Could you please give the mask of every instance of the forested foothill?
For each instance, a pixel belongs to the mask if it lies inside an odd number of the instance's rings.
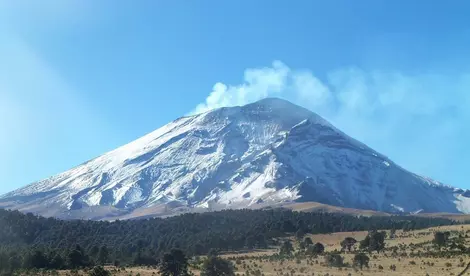
[[[405,231],[437,226],[458,224],[449,219],[405,216],[367,217],[328,213],[297,212],[283,209],[271,209],[269,210],[229,210],[205,213],[190,213],[163,219],[159,218],[137,220],[113,221],[62,220],[41,217],[16,211],[0,210],[0,273],[8,274],[21,269],[47,269],[51,270],[89,268],[101,265],[130,266],[161,266],[166,258],[177,258],[181,259],[208,254],[214,250],[221,252],[266,248],[276,246],[283,248],[281,242],[282,238],[291,236],[302,237],[306,234],[314,234],[351,231],[373,231],[384,229],[400,229]],[[373,250],[381,250],[380,234],[369,236],[372,241],[363,241],[361,247]],[[205,261],[208,267],[227,269],[227,264],[214,257]],[[303,245],[306,251],[317,252],[323,249],[307,240]],[[349,249],[355,241],[352,239],[344,241],[344,247]],[[356,260],[361,264],[367,261],[362,256]],[[292,249],[286,244],[283,250],[289,253]],[[90,272],[101,273],[98,267]],[[438,237],[439,242],[447,237]],[[333,263],[339,261],[332,258]]]

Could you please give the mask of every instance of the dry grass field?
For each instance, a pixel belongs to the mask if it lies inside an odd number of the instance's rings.
[[[466,254],[449,254],[449,257],[434,257],[426,256],[422,253],[434,250],[432,243],[435,231],[452,231],[453,236],[461,234],[465,237],[466,246],[470,246],[470,225],[439,227],[407,232],[397,231],[395,239],[386,239],[386,250],[378,254],[374,253],[369,255],[370,259],[369,267],[362,270],[357,270],[351,267],[335,268],[326,266],[322,255],[315,258],[303,258],[281,261],[260,260],[252,257],[262,256],[263,252],[258,252],[229,255],[225,257],[241,257],[243,265],[238,265],[238,273],[243,274],[249,270],[251,275],[256,275],[251,272],[258,269],[265,275],[338,275],[459,275],[470,261],[470,256]],[[325,251],[330,252],[341,249],[340,242],[347,237],[352,237],[359,241],[366,237],[367,232],[344,232],[331,234],[309,235],[314,243],[319,242],[325,245]],[[340,253],[346,263],[352,264],[355,252]],[[393,254],[393,247],[404,248],[397,250],[397,255]],[[276,253],[273,249],[264,253],[267,255]],[[390,269],[392,265],[396,266],[395,270]],[[461,275],[470,275],[470,271]],[[420,253],[424,256],[416,256]]]
[[[345,266],[341,268],[326,266],[324,254],[315,257],[302,254],[288,258],[277,258],[278,248],[273,248],[265,250],[256,250],[247,252],[225,253],[220,256],[226,259],[231,260],[236,268],[236,274],[256,276],[267,275],[285,276],[302,275],[335,276],[346,275],[427,275],[470,275],[470,269],[466,272],[461,274],[470,262],[470,253],[463,253],[456,249],[437,249],[432,242],[435,231],[451,231],[451,238],[461,237],[466,247],[470,247],[470,225],[458,225],[432,228],[406,232],[396,230],[396,238],[388,238],[391,231],[387,231],[386,245],[384,252],[366,254],[370,257],[369,268],[358,269],[352,266],[354,256],[357,252],[339,252],[344,259]],[[340,242],[347,237],[352,237],[359,241],[367,237],[367,232],[342,232],[329,234],[307,235],[314,243],[319,242],[325,245],[325,254],[341,250]],[[160,274],[156,268],[129,268],[116,270],[115,268],[107,267],[114,275],[125,276],[151,276]],[[199,275],[196,262],[192,260],[193,264],[191,270],[195,275]],[[293,245],[298,251],[298,243],[294,238],[290,238]],[[72,273],[63,271],[61,275],[69,275]],[[84,271],[78,274],[85,275]]]

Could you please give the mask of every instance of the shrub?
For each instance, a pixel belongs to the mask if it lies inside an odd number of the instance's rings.
[[[365,265],[365,267],[369,267],[369,262],[370,260],[368,256],[363,253],[360,253],[355,255],[353,261],[353,265],[360,268],[361,270]]]
[[[323,244],[319,243],[316,243],[316,244],[308,246],[306,253],[306,254],[311,255],[315,255],[324,253],[325,248]]]
[[[344,265],[343,262],[343,258],[338,254],[330,254],[325,256],[325,261],[328,266],[337,267],[341,267]]]
[[[96,266],[98,267],[94,267],[88,274],[90,276],[110,276],[111,274],[110,272],[106,270],[101,266]]]

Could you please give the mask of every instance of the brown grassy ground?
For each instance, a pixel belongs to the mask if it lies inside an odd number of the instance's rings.
[[[339,207],[320,203],[316,202],[295,202],[293,203],[287,203],[279,205],[279,207],[289,209],[296,211],[307,212],[317,212],[340,213],[353,215],[368,216],[390,216],[390,214],[384,212],[369,210],[358,209]],[[470,214],[441,213],[422,213],[415,216],[422,217],[427,217],[444,218],[451,219],[457,221],[463,222],[470,221]]]
[[[279,206],[280,207],[293,210],[293,211],[306,212],[318,212],[337,213],[354,215],[369,216],[390,216],[390,214],[384,212],[369,210],[365,210],[349,208],[341,207],[314,202],[300,202],[298,203],[287,203]]]
[[[410,257],[409,253],[436,251],[431,242],[435,231],[452,231],[452,236],[460,235],[465,236],[465,246],[470,248],[470,225],[458,225],[432,228],[407,232],[396,231],[397,238],[386,240],[386,251],[378,253],[369,254],[370,260],[369,268],[358,270],[350,266],[339,268],[327,267],[324,263],[324,256],[319,256],[315,258],[311,257],[287,260],[269,260],[268,256],[272,256],[278,252],[277,248],[234,253],[227,253],[222,255],[223,258],[230,259],[237,268],[237,275],[258,275],[315,275],[319,276],[362,275],[366,276],[379,275],[459,275],[470,261],[470,255],[452,254],[448,257]],[[329,252],[340,249],[340,242],[346,237],[352,237],[359,241],[366,236],[368,232],[343,232],[330,234],[308,235],[314,242],[320,242],[325,245],[326,251]],[[114,275],[123,276],[135,275],[148,276],[158,275],[158,270],[150,268],[128,268],[124,271],[117,271],[113,268],[108,268]],[[351,264],[355,253],[341,253],[345,263]],[[397,251],[401,256],[392,257],[392,249],[395,245],[404,248]],[[199,271],[193,268],[192,273],[199,275]],[[396,265],[396,271],[391,270],[390,265]],[[69,272],[61,271],[61,275],[66,276]],[[462,275],[470,275],[469,271]],[[405,252],[409,256],[402,256]],[[289,238],[295,243],[294,238]],[[81,276],[86,273],[80,272]]]

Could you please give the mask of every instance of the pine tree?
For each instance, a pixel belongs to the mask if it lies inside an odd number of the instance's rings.
[[[102,265],[106,264],[108,262],[109,252],[106,246],[102,246],[99,250],[98,257],[98,263]]]
[[[232,263],[216,256],[208,256],[208,257],[204,262],[202,266],[201,272],[200,276],[235,276],[234,271]]]
[[[160,265],[160,272],[162,276],[185,276],[189,275],[188,270],[188,261],[185,255],[181,250],[177,249],[173,249],[171,252],[164,255]]]
[[[359,253],[354,256],[353,262],[354,266],[358,267],[362,270],[364,266],[367,267],[369,266],[369,262],[370,258],[366,255],[363,253]]]
[[[280,249],[280,253],[278,254],[286,256],[291,255],[294,250],[293,246],[291,242],[287,240],[287,241],[284,242]]]

